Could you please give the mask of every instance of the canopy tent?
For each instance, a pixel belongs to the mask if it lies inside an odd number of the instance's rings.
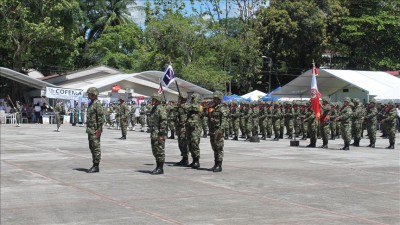
[[[385,103],[389,101],[389,100],[393,100],[396,103],[400,103],[400,89],[398,88],[393,88],[375,97],[375,101],[376,100],[379,102]]]
[[[223,101],[230,101],[235,100],[239,101],[242,100],[246,100],[240,96],[239,96],[235,94],[228,96],[224,96],[223,99]]]
[[[347,70],[340,70],[320,69],[317,77],[318,89],[322,96],[336,97],[336,100],[342,100],[343,96],[358,97],[366,102],[370,98],[384,93],[384,92],[396,87],[400,87],[400,79],[397,78],[385,72],[361,71]],[[302,98],[310,96],[311,74],[312,70],[309,70],[304,73],[284,86],[279,90],[273,93],[272,96],[294,98]]]
[[[261,98],[261,100],[266,101],[277,101],[281,98],[277,97],[273,97],[272,94],[277,91],[281,89],[283,87],[279,87],[275,89],[270,92]]]
[[[255,90],[251,92],[241,96],[243,98],[250,101],[256,101],[260,99],[261,98],[266,95],[266,93],[256,90]]]

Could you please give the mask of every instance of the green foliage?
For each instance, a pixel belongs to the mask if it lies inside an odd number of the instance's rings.
[[[101,64],[113,67],[119,69],[123,71],[138,71],[140,64],[138,60],[143,51],[141,42],[142,36],[141,31],[137,25],[133,24],[122,24],[124,25],[119,25],[108,28],[108,30],[104,32],[100,38],[99,38],[89,46],[89,54],[92,64],[98,65]]]
[[[35,68],[46,74],[56,72],[63,68],[73,68],[74,58],[81,53],[77,47],[82,42],[81,38],[77,36],[78,26],[77,22],[79,17],[79,7],[77,1],[57,0],[41,0],[43,1],[27,0],[23,1],[17,0],[1,0],[1,14],[0,22],[2,29],[0,33],[0,38],[1,64],[15,69],[20,71],[30,68]]]

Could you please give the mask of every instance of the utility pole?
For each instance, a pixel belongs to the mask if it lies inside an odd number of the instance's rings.
[[[272,62],[272,58],[266,56],[262,56],[263,59],[269,59],[269,63],[268,61],[269,66],[269,70],[268,85],[268,92],[269,94],[272,90],[271,89],[271,74]]]

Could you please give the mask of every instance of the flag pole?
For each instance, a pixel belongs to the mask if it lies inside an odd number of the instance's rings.
[[[164,91],[165,90],[162,91],[164,97],[165,103],[167,101]],[[161,80],[160,82],[160,86],[162,87]]]

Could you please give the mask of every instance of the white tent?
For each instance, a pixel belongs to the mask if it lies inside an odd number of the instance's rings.
[[[356,97],[366,102],[373,97],[378,96],[391,89],[400,87],[400,79],[397,78],[385,72],[362,71],[346,70],[340,70],[320,69],[317,78],[318,89],[322,96],[329,96],[334,101],[338,101],[347,96],[352,97]],[[311,76],[311,70],[309,70],[287,84],[277,91],[273,93],[273,96],[282,97],[302,98],[310,96]]]
[[[375,97],[375,99],[379,102],[383,102],[381,103],[388,102],[389,100],[393,100],[396,103],[400,103],[400,89],[398,88],[393,88]]]
[[[242,98],[249,99],[250,97],[251,101],[255,101],[258,100],[266,95],[266,93],[256,90],[254,91],[253,91],[244,95],[241,96]]]

